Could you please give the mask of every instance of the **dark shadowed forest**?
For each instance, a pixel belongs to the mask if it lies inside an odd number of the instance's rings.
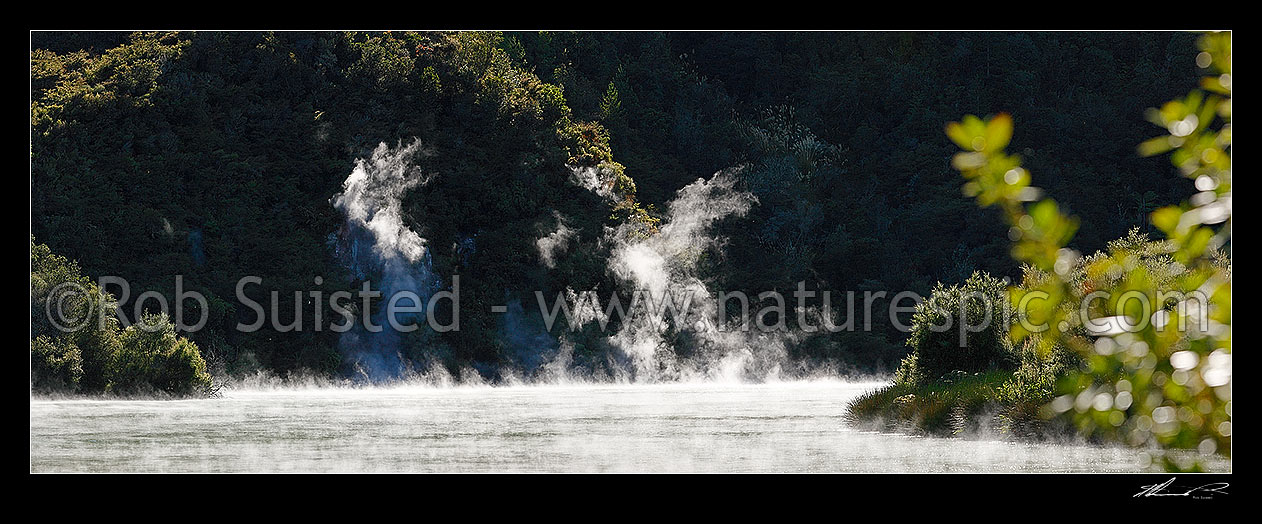
[[[243,334],[232,327],[256,318],[233,299],[238,278],[258,275],[258,302],[272,289],[289,298],[321,276],[324,291],[355,290],[360,280],[337,255],[342,216],[331,203],[357,159],[369,157],[376,146],[418,139],[428,151],[418,163],[434,180],[402,197],[402,217],[429,244],[434,274],[462,276],[462,330],[404,346],[454,370],[470,364],[490,378],[501,368],[527,365],[499,319],[477,304],[516,299],[533,306],[533,293],[617,287],[603,262],[602,228],[636,220],[652,228],[680,188],[725,169],[735,171],[739,187],[758,198],[747,214],[715,225],[725,244],[697,272],[717,289],[791,292],[800,280],[810,289],[930,292],[936,282],[958,283],[977,270],[1018,279],[1021,273],[998,215],[962,198],[943,124],[965,114],[1010,113],[1016,124],[1010,147],[1066,209],[1082,219],[1072,247],[1089,253],[1147,223],[1148,212],[1194,193],[1167,160],[1136,155],[1134,146],[1150,136],[1142,110],[1184,93],[1197,81],[1195,35],[1183,33],[319,33],[285,32],[136,34],[35,32],[32,43],[32,229],[34,240],[79,263],[86,276],[117,275],[129,281],[131,299],[150,289],[174,296],[174,275],[209,298],[207,327],[188,336],[224,371],[345,373],[337,333],[270,329]],[[794,361],[831,362],[844,369],[890,373],[907,351],[903,333],[888,329],[821,334],[789,345]],[[617,199],[604,199],[569,182],[570,166],[606,167],[617,172]],[[569,248],[549,266],[541,263],[535,240],[555,230],[560,219],[575,235]],[[578,340],[577,361],[600,368],[607,347],[592,337]]]

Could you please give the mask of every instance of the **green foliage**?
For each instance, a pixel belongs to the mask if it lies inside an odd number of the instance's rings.
[[[211,378],[206,369],[206,365],[196,345],[187,339],[177,335],[173,325],[165,314],[155,315],[146,315],[138,322],[125,329],[121,335],[121,347],[111,360],[107,370],[110,384],[109,391],[117,393],[145,393],[154,390],[173,395],[207,394],[211,391]]]
[[[64,55],[38,50],[32,52],[32,80],[42,87],[40,103],[32,105],[32,125],[44,133],[76,123],[75,117],[86,112],[114,110],[118,108],[138,109],[152,106],[154,94],[158,87],[158,79],[164,67],[180,56],[183,47],[173,39],[173,34],[139,34],[133,38],[134,45],[115,47],[96,57],[81,51]]]
[[[895,373],[894,380],[896,384],[910,385],[923,384],[928,381],[923,369],[919,363],[919,357],[914,351],[901,360]]]
[[[77,263],[52,253],[46,245],[36,243],[31,239],[31,298],[32,302],[31,389],[40,393],[161,392],[172,395],[209,394],[212,390],[212,381],[200,352],[193,342],[176,334],[174,327],[166,316],[147,316],[140,322],[120,331],[116,315],[117,305],[113,298],[80,272]]]
[[[914,385],[936,380],[956,371],[971,373],[1010,367],[1014,359],[1006,331],[1007,321],[1007,290],[1004,282],[983,272],[976,272],[960,285],[944,286],[940,282],[928,299],[917,305],[907,343],[914,351],[900,367],[899,375]]]
[[[621,111],[621,102],[619,98],[618,90],[613,81],[610,81],[600,104],[600,110],[603,119],[609,119],[618,115]]]
[[[83,374],[81,353],[69,338],[54,339],[41,335],[32,340],[31,351],[31,384],[34,391],[45,393],[77,390]]]
[[[960,122],[947,125],[947,135],[966,152],[958,153],[952,158],[952,165],[961,172],[969,182],[964,185],[964,194],[975,197],[981,207],[999,204],[1009,221],[1009,237],[1015,241],[1011,252],[1014,258],[1032,265],[1041,270],[1049,271],[1068,254],[1061,250],[1078,228],[1077,220],[1060,214],[1057,203],[1050,199],[1039,199],[1040,191],[1030,186],[1030,175],[1020,164],[1020,157],[1006,155],[1004,151],[1012,135],[1012,118],[1006,114],[1000,114],[984,122],[975,116],[968,115]],[[1026,207],[1025,202],[1037,201]]]
[[[977,197],[980,205],[999,204],[1013,228],[1014,258],[1031,265],[1037,272],[1014,297],[1015,302],[1033,292],[1045,293],[1043,303],[1011,331],[1014,339],[1035,339],[1040,358],[1057,345],[1073,351],[1085,361],[1082,367],[1069,370],[1057,385],[1058,398],[1043,408],[1044,415],[1071,421],[1082,434],[1143,447],[1180,448],[1230,455],[1231,418],[1230,269],[1217,249],[1230,241],[1230,34],[1203,36],[1198,65],[1216,74],[1201,83],[1219,94],[1207,97],[1198,92],[1150,112],[1150,119],[1168,129],[1171,135],[1143,144],[1141,152],[1154,154],[1175,148],[1171,158],[1184,176],[1195,179],[1199,191],[1191,206],[1167,207],[1154,212],[1151,220],[1168,238],[1154,243],[1136,232],[1110,245],[1108,251],[1082,260],[1066,246],[1077,222],[1061,214],[1049,199],[1026,207],[1032,193],[1028,176],[1017,160],[1002,153],[1012,126],[1004,114],[985,122],[973,116],[948,126],[948,136],[967,152],[957,154],[954,163],[969,181],[965,191]],[[1082,311],[1082,298],[1097,292],[1107,299]],[[1112,327],[1074,320],[1078,319],[1114,319]],[[1196,464],[1162,459],[1168,467],[1194,468]],[[1046,332],[1030,328],[1030,324],[1051,326]]]
[[[612,157],[608,133],[601,125],[573,118],[561,86],[541,81],[507,54],[514,49],[497,33],[387,33],[212,32],[133,35],[109,52],[54,52],[37,47],[33,53],[32,231],[56,249],[84,261],[86,273],[121,276],[131,283],[130,299],[149,289],[173,296],[173,274],[183,275],[185,289],[201,292],[209,302],[207,327],[189,336],[230,373],[311,371],[320,374],[339,373],[338,332],[238,331],[235,324],[254,322],[253,312],[235,304],[235,284],[242,275],[259,275],[265,284],[246,293],[263,304],[272,290],[282,297],[308,291],[315,276],[323,277],[325,293],[355,290],[359,285],[331,253],[343,219],[329,203],[358,158],[366,157],[378,143],[419,137],[428,151],[417,165],[436,180],[407,196],[405,214],[431,243],[435,269],[444,275],[463,274],[467,300],[502,300],[506,288],[556,290],[571,282],[605,280],[597,249],[573,252],[574,264],[563,263],[553,275],[542,272],[533,254],[537,228],[561,213],[590,240],[615,213],[650,218],[636,199],[636,183]],[[604,202],[569,183],[569,166],[605,166],[617,171],[618,202]],[[483,360],[489,370],[500,363],[472,333],[446,335],[452,370]],[[86,346],[78,344],[84,356],[85,385],[100,376]],[[326,304],[305,305],[306,322],[316,317],[336,318]],[[477,236],[476,257],[445,248]],[[185,303],[187,319],[204,313]],[[118,94],[118,87],[146,85]]]
[[[442,92],[442,83],[440,78],[437,73],[436,69],[432,66],[426,66],[420,73],[420,84],[424,92],[435,95]]]
[[[555,121],[560,120],[569,116],[570,112],[564,97],[563,91],[560,87],[550,84],[543,84],[539,86],[537,94],[542,112],[545,120]]]
[[[594,166],[613,162],[608,133],[602,126],[593,122],[573,122],[565,121],[557,130],[558,136],[566,147],[570,154],[567,163],[571,165],[584,166]]]
[[[347,71],[350,76],[360,78],[381,91],[388,91],[409,86],[411,82],[410,78],[415,68],[415,60],[402,41],[384,36],[370,36],[361,42],[352,41],[352,47],[360,51],[360,58],[349,66]],[[437,79],[431,68],[424,78],[431,90],[437,88]]]
[[[1182,175],[1195,180],[1198,193],[1189,203],[1153,211],[1152,223],[1166,238],[1154,241],[1137,227],[1092,256],[1082,257],[1068,246],[1080,224],[1034,187],[1021,159],[1003,152],[1013,136],[1012,120],[1004,114],[985,120],[971,116],[947,126],[947,134],[963,151],[951,161],[967,180],[963,191],[984,207],[997,205],[1008,224],[1013,258],[1024,264],[1022,281],[1008,292],[1019,316],[1009,330],[1019,365],[1011,376],[980,392],[997,427],[1015,434],[1041,433],[1046,427],[1069,428],[1092,440],[1120,442],[1143,448],[1188,449],[1230,456],[1231,406],[1230,307],[1230,255],[1222,249],[1230,240],[1230,34],[1203,35],[1198,65],[1214,74],[1201,82],[1210,95],[1197,92],[1149,112],[1149,119],[1171,133],[1140,145],[1145,156],[1172,151],[1171,159]],[[923,356],[914,354],[900,367],[895,384],[856,401],[847,411],[859,422],[887,419],[932,428],[943,409],[933,391],[956,381],[924,379]],[[1168,469],[1199,470],[1194,455],[1160,452],[1153,464]],[[1135,208],[1151,209],[1154,198],[1145,191]]]
[[[30,247],[31,259],[32,385],[35,390],[59,390],[93,392],[103,391],[107,387],[106,365],[118,349],[117,307],[112,298],[81,272],[77,263],[54,253],[45,245],[35,243],[32,236]],[[62,328],[74,328],[67,332]]]

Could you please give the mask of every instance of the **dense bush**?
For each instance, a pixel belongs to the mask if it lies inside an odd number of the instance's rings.
[[[937,380],[954,371],[973,373],[998,368],[1011,368],[1015,362],[1008,334],[1007,286],[1005,282],[982,272],[976,272],[961,284],[947,287],[939,283],[928,299],[917,305],[907,343],[914,353],[900,366],[899,377],[914,384]]]
[[[119,330],[114,299],[80,273],[75,262],[52,253],[46,245],[37,244],[31,239],[31,390],[42,393],[143,393],[160,392],[177,396],[209,394],[212,390],[212,380],[198,347],[188,339],[176,334],[174,327],[166,316],[146,315],[141,322]]]
[[[183,275],[185,289],[207,296],[209,312],[184,303],[186,319],[208,314],[206,327],[187,335],[234,374],[266,369],[283,374],[302,369],[326,375],[342,372],[338,334],[329,330],[240,332],[234,325],[253,321],[253,312],[238,305],[234,286],[243,275],[260,276],[265,284],[246,292],[262,304],[271,290],[289,298],[321,276],[325,293],[352,291],[378,275],[352,275],[333,254],[343,217],[329,204],[355,163],[379,144],[419,138],[428,152],[416,166],[435,180],[409,194],[403,202],[410,227],[429,241],[435,272],[443,276],[463,275],[464,331],[449,333],[433,344],[404,336],[403,348],[447,347],[429,354],[453,371],[472,365],[490,373],[509,362],[492,342],[498,317],[487,310],[510,290],[532,301],[531,289],[551,295],[569,285],[593,286],[605,278],[594,241],[610,220],[612,206],[569,182],[570,166],[604,166],[617,172],[617,218],[654,221],[637,199],[634,181],[612,157],[608,132],[598,123],[573,118],[562,87],[544,82],[510,57],[499,33],[267,33],[136,33],[117,48],[64,52],[70,40],[37,34],[32,55],[33,233],[55,249],[81,260],[88,275],[121,275],[133,289],[123,309],[131,315],[133,298],[150,289],[172,297],[174,275]],[[533,255],[540,227],[554,225],[558,212],[592,249],[576,250],[552,272],[544,272]],[[305,305],[304,318],[335,318],[327,303]],[[94,363],[83,345],[86,378],[104,376],[87,370]]]
[[[108,370],[110,392],[119,393],[146,393],[150,390],[172,395],[204,394],[210,392],[211,378],[206,369],[206,364],[196,345],[187,339],[177,335],[174,327],[167,316],[163,315],[147,315],[123,331],[120,338],[120,349],[111,360]]]
[[[53,253],[46,245],[36,243],[31,239],[31,255],[32,388],[39,390],[79,391],[93,393],[104,391],[108,383],[106,367],[119,345],[115,303],[97,285],[80,272],[78,263]],[[52,323],[54,317],[65,320],[59,323],[64,327],[77,328],[67,332]],[[76,366],[80,372],[72,372]]]

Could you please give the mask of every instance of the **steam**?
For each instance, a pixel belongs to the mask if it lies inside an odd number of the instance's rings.
[[[711,231],[715,223],[726,218],[744,216],[758,200],[752,194],[737,190],[735,172],[725,171],[697,181],[679,190],[656,234],[644,235],[642,225],[630,222],[606,231],[605,240],[613,245],[607,269],[631,295],[628,316],[609,342],[623,352],[628,360],[621,370],[623,380],[642,382],[707,380],[734,381],[778,379],[786,356],[786,343],[800,334],[750,332],[726,324],[719,318],[717,297],[706,287],[699,263],[704,255],[720,253],[724,242]],[[581,322],[607,321],[609,310],[600,308],[593,292],[575,293],[570,289],[571,302],[575,304],[575,318]],[[685,345],[687,356],[680,356]]]
[[[595,167],[571,167],[570,183],[586,189],[609,201],[613,201],[617,199],[614,189],[616,178],[616,173],[610,169],[600,166]]]
[[[746,215],[758,199],[750,193],[736,189],[737,175],[726,170],[681,188],[655,230],[649,222],[634,218],[606,230],[600,241],[611,248],[606,268],[630,302],[623,305],[622,323],[605,340],[614,349],[604,378],[621,382],[778,380],[787,354],[785,346],[801,333],[759,333],[728,325],[718,313],[718,300],[705,283],[701,261],[706,257],[721,255],[724,240],[711,231],[720,220]],[[393,148],[381,143],[367,160],[360,159],[332,203],[347,219],[335,242],[338,255],[358,279],[371,280],[386,298],[404,290],[416,293],[424,305],[441,285],[433,270],[427,241],[406,225],[401,201],[406,193],[429,182],[430,177],[412,165],[421,148],[419,140]],[[528,380],[561,383],[599,379],[597,375],[574,377],[574,344],[563,332],[556,338],[539,327],[539,313],[529,312],[506,292],[506,305],[499,339],[516,365],[526,372]],[[374,383],[418,380],[434,371],[420,370],[400,352],[401,338],[378,313],[373,322],[384,329],[373,333],[358,327],[342,335],[339,345],[356,380]],[[540,263],[551,269],[576,239],[578,230],[569,226],[565,217],[554,211],[555,229],[536,240]],[[615,172],[602,168],[572,168],[571,182],[614,202]],[[597,301],[593,290],[579,294],[567,289],[575,320],[582,324],[597,321],[606,326],[611,312]],[[424,379],[440,383],[455,380],[461,383],[482,380],[477,371],[462,369],[457,379],[445,374]],[[524,380],[511,369],[500,370],[501,380],[512,384]],[[458,252],[473,253],[472,238],[459,246]]]
[[[357,278],[374,278],[378,289],[387,298],[400,291],[412,291],[420,298],[423,306],[439,285],[432,271],[432,262],[426,241],[404,223],[401,201],[407,191],[427,183],[431,179],[412,165],[413,157],[421,150],[420,140],[391,149],[384,143],[379,144],[368,160],[359,159],[343,185],[343,192],[332,199],[333,206],[344,214],[346,220],[342,233],[342,248],[338,252]],[[350,364],[361,378],[376,381],[398,378],[408,371],[404,358],[399,351],[400,336],[380,314],[374,318],[374,324],[383,326],[380,332],[369,332],[359,327],[343,334],[340,345]],[[399,305],[413,305],[406,300],[400,300]],[[400,323],[408,321],[400,314],[397,318]]]
[[[752,194],[733,190],[735,179],[730,173],[722,172],[715,175],[709,180],[700,179],[680,190],[675,198],[668,206],[668,212],[658,233],[645,237],[636,235],[633,224],[622,224],[612,236],[616,246],[611,257],[610,268],[616,276],[640,289],[647,289],[659,295],[672,288],[691,288],[700,283],[696,275],[696,264],[700,255],[709,249],[717,247],[719,241],[708,233],[714,221],[730,216],[743,216],[757,200]]]
[[[536,240],[536,244],[539,252],[540,261],[549,269],[554,269],[557,255],[564,253],[568,248],[569,243],[573,240],[578,231],[568,226],[565,217],[554,211],[554,216],[557,222],[556,230]]]

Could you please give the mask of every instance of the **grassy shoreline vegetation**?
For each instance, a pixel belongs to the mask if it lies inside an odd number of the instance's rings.
[[[913,352],[904,359],[892,384],[855,399],[847,408],[847,418],[860,427],[953,435],[984,428],[998,434],[1022,438],[1074,435],[1095,442],[1129,445],[1151,450],[1154,465],[1172,471],[1199,471],[1204,455],[1231,456],[1231,259],[1231,88],[1230,34],[1214,33],[1201,37],[1197,65],[1207,73],[1198,91],[1149,111],[1149,119],[1170,133],[1139,145],[1141,155],[1168,153],[1184,177],[1194,180],[1199,193],[1188,202],[1155,210],[1150,219],[1166,239],[1154,240],[1137,229],[1087,258],[1066,247],[1079,224],[1030,185],[1031,174],[1003,151],[1012,134],[1012,121],[1005,113],[984,121],[972,116],[947,126],[947,135],[964,150],[952,162],[968,181],[963,189],[983,206],[999,205],[1012,229],[1013,257],[1023,263],[1024,279],[1013,287],[978,272],[961,286],[939,287],[918,307],[908,344]],[[946,316],[974,326],[982,312],[967,297],[985,295],[999,305],[1024,303],[1037,292],[1042,306],[1019,309],[1019,322],[997,322],[968,340],[949,340],[958,331],[932,332]],[[1086,319],[1112,320],[1103,325]]]

